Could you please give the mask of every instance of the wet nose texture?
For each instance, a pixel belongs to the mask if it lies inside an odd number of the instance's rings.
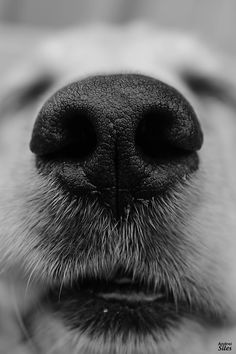
[[[173,88],[153,78],[140,75],[121,75],[94,76],[71,84],[56,92],[43,106],[36,120],[30,145],[32,152],[36,154],[36,165],[40,172],[56,180],[61,187],[75,196],[97,199],[117,217],[122,216],[127,209],[137,200],[149,200],[153,197],[158,197],[183,179],[188,178],[198,167],[199,163],[197,151],[202,146],[203,136],[196,115],[191,106],[183,96]]]

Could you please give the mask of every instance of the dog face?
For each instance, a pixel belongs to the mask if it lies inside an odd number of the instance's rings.
[[[79,30],[47,43],[24,68],[8,77],[2,107],[0,139],[1,145],[1,212],[1,243],[0,260],[7,269],[20,269],[21,277],[14,285],[22,288],[26,300],[19,305],[27,332],[27,340],[32,341],[39,353],[186,353],[215,352],[219,341],[233,340],[236,311],[235,219],[235,169],[233,161],[236,137],[234,84],[226,73],[222,73],[221,64],[202,48],[181,36],[160,33],[134,25],[130,28]]]

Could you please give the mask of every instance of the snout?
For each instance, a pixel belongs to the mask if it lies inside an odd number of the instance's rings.
[[[36,156],[36,165],[40,172],[56,180],[61,187],[74,195],[97,198],[103,206],[112,212],[114,216],[119,217],[131,206],[135,200],[149,200],[153,197],[158,197],[183,179],[187,178],[198,169],[199,162],[197,151],[201,148],[203,137],[199,122],[193,109],[186,99],[176,90],[160,81],[146,76],[130,74],[121,74],[117,75],[94,76],[71,84],[57,91],[43,106],[34,125],[30,146],[32,151]]]

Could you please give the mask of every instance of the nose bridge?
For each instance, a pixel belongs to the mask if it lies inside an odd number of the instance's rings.
[[[127,168],[131,166],[132,159],[128,160],[135,152],[134,143],[134,134],[137,121],[141,118],[139,105],[136,101],[136,96],[132,87],[128,87],[126,80],[118,80],[117,78],[104,76],[106,77],[92,78],[93,84],[85,85],[77,86],[76,102],[78,111],[78,100],[80,104],[86,110],[97,135],[97,143],[96,148],[90,156],[81,162],[86,176],[91,184],[100,192],[106,191],[113,195],[116,189],[122,189],[119,170],[124,169],[128,172]],[[104,199],[113,199],[110,196]]]
[[[121,193],[126,193],[136,185],[139,181],[145,177],[145,170],[142,159],[137,152],[135,141],[135,134],[138,124],[142,120],[144,111],[158,106],[160,102],[157,99],[157,88],[150,90],[152,84],[145,82],[144,78],[140,76],[130,75],[114,75],[97,78],[92,78],[93,84],[93,89],[83,86],[82,91],[83,103],[87,110],[91,111],[90,118],[95,128],[98,139],[98,143],[95,151],[83,164],[84,171],[90,182],[100,191],[107,190],[117,190]],[[77,97],[81,97],[81,92],[79,92]]]
[[[102,202],[112,210],[114,215],[122,215],[125,209],[132,199],[137,189],[141,186],[143,181],[150,175],[150,168],[144,165],[141,155],[137,153],[135,142],[135,132],[138,124],[142,117],[142,108],[138,109],[138,104],[133,107],[126,101],[119,104],[118,109],[114,108],[109,100],[109,106],[103,106],[102,115],[99,113],[97,119],[92,118],[97,130],[98,140],[97,147],[93,154],[83,162],[83,169],[88,180],[95,188],[97,192],[101,195]]]

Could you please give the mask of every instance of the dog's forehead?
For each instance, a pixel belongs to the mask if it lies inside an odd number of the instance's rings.
[[[216,64],[214,63],[212,58],[206,58],[208,53],[204,53],[203,48],[198,48],[198,44],[184,34],[160,30],[139,24],[132,24],[134,25],[119,27],[112,27],[101,25],[85,28],[70,30],[47,41],[40,48],[36,55],[40,58],[41,64],[44,63],[61,78],[70,81],[79,78],[101,73],[134,72],[138,72],[155,77],[170,84],[175,85],[181,72],[189,67],[193,70],[195,66],[199,66],[199,53],[205,58],[202,70],[213,70]]]
[[[125,26],[96,25],[71,29],[55,34],[48,38],[43,38],[42,44],[37,46],[35,51],[30,55],[26,53],[25,60],[14,70],[8,72],[2,84],[3,90],[1,102],[3,106],[19,107],[15,101],[19,101],[24,107],[26,103],[34,102],[42,93],[46,93],[45,97],[66,85],[93,75],[120,74],[143,74],[160,80],[180,91],[197,110],[199,96],[213,96],[223,98],[233,91],[227,89],[232,76],[230,71],[227,75],[227,70],[233,66],[226,64],[226,60],[220,60],[219,55],[205,47],[202,42],[190,35],[167,30],[141,23],[133,23]]]

